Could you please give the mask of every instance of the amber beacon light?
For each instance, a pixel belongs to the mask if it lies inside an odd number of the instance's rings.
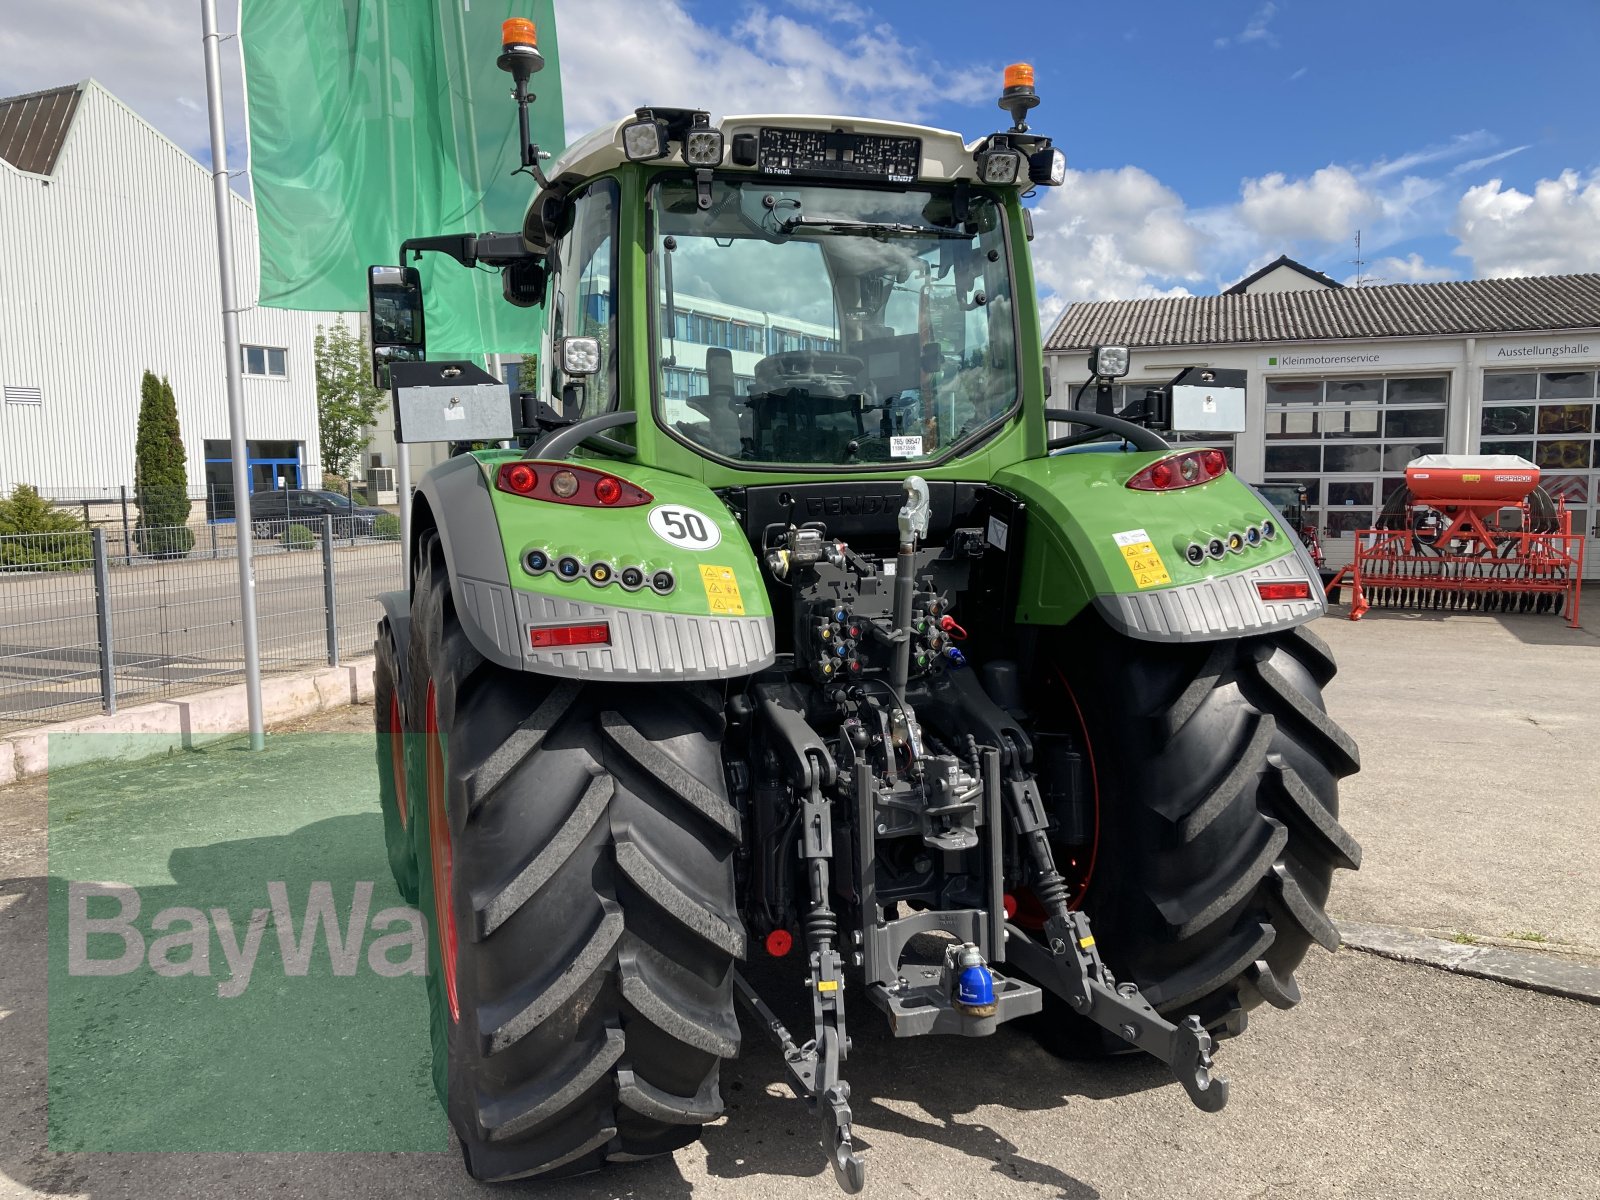
[[[515,46],[537,47],[536,24],[529,18],[509,18],[502,23],[502,47],[509,48]],[[1031,68],[1029,81],[1031,84]]]

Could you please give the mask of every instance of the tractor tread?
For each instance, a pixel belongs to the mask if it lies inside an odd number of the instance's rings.
[[[1268,1003],[1281,1010],[1287,1010],[1299,1004],[1303,997],[1291,972],[1280,978],[1265,959],[1257,959],[1247,971],[1257,989]]]
[[[703,1125],[715,1120],[723,1113],[723,1105],[717,1081],[714,1077],[707,1078],[696,1095],[687,1098],[673,1095],[642,1080],[630,1068],[617,1071],[618,1099],[620,1104],[648,1118],[666,1124]]]
[[[1359,751],[1353,739],[1318,706],[1312,702],[1275,667],[1266,662],[1256,662],[1254,666],[1254,673],[1261,683],[1300,720],[1322,745],[1323,749],[1321,756],[1336,776],[1341,777],[1357,772],[1360,766]]]
[[[718,913],[704,901],[691,896],[656,866],[646,848],[647,844],[631,825],[623,824],[613,830],[617,866],[641,892],[694,934],[736,959],[745,958],[745,937],[740,923]]]
[[[1190,843],[1237,800],[1242,790],[1253,784],[1267,761],[1270,746],[1276,735],[1276,721],[1270,714],[1262,714],[1257,719],[1248,742],[1238,755],[1229,771],[1179,823],[1178,832],[1182,843]]]
[[[731,993],[731,967],[724,983],[714,987],[630,934],[617,953],[622,997],[642,1018],[684,1045],[727,1059],[738,1054],[740,1035],[737,1019],[731,1008],[723,1002],[723,993]]]
[[[1154,1006],[1165,1011],[1176,1011],[1225,988],[1268,950],[1276,939],[1276,932],[1271,924],[1252,922],[1246,929],[1238,931],[1215,950],[1185,970],[1144,989],[1147,1000]]]
[[[1279,755],[1271,755],[1268,762],[1277,777],[1281,792],[1290,805],[1286,811],[1290,817],[1304,823],[1307,829],[1318,837],[1338,867],[1354,870],[1359,868],[1362,854],[1360,845],[1323,806],[1300,775]]]
[[[495,1099],[479,1101],[479,1122],[485,1138],[492,1142],[514,1138],[565,1112],[580,1098],[609,1076],[626,1049],[625,1037],[619,1029],[607,1028],[602,1042],[565,1078]]]
[[[555,875],[585,841],[606,811],[615,793],[615,782],[607,775],[595,775],[585,790],[572,813],[559,830],[516,875],[512,880],[482,904],[474,903],[475,935],[480,940],[489,936],[517,911]]]
[[[1270,818],[1262,818],[1267,828],[1265,836],[1253,850],[1222,863],[1212,875],[1181,894],[1152,899],[1179,940],[1186,939],[1220,919],[1248,898],[1253,893],[1287,844],[1289,831],[1282,823]]]
[[[606,711],[600,716],[605,737],[640,769],[650,774],[692,808],[735,840],[740,839],[740,820],[736,809],[659,746],[648,740],[632,723],[616,711]]]
[[[524,1000],[518,997],[512,1011],[501,1014],[506,1005],[486,1005],[480,1010],[479,1028],[485,1032],[485,1053],[495,1054],[514,1044],[562,1008],[583,984],[605,968],[623,934],[624,920],[622,909],[612,901],[602,901],[605,916],[580,953],[534,995]]]
[[[1201,708],[1206,699],[1212,694],[1231,661],[1232,648],[1230,643],[1220,642],[1214,645],[1203,665],[1173,702],[1163,710],[1156,714],[1167,741],[1175,738]]]
[[[1338,950],[1342,941],[1337,928],[1320,907],[1312,902],[1295,879],[1291,869],[1280,860],[1272,868],[1284,906],[1290,915],[1317,943],[1330,952]]]
[[[550,732],[559,725],[583,686],[573,680],[559,680],[539,705],[504,742],[495,749],[470,773],[463,777],[468,819],[472,818],[487,799],[529,756],[538,750]]]
[[[1319,687],[1324,687],[1336,676],[1337,668],[1331,649],[1327,643],[1306,624],[1290,628],[1291,644],[1287,647],[1314,678]]]

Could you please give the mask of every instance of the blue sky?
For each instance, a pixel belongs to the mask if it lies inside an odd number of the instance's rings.
[[[1367,279],[1387,282],[1600,270],[1600,106],[1593,81],[1600,70],[1600,2],[1548,0],[1532,6],[1482,0],[1316,3],[1311,0],[1152,0],[1146,3],[976,5],[939,0],[557,0],[569,131],[575,133],[643,103],[692,104],[723,112],[831,111],[908,119],[982,135],[1005,119],[994,103],[1001,67],[1019,59],[1033,62],[1044,101],[1033,122],[1067,151],[1069,185],[1039,199],[1036,257],[1049,315],[1071,300],[1214,292],[1283,252],[1345,281],[1354,276],[1352,236],[1362,230]],[[95,76],[183,146],[206,158],[196,5],[174,0],[57,0],[18,8],[0,30],[0,95]],[[236,69],[230,63],[234,154],[241,148]]]

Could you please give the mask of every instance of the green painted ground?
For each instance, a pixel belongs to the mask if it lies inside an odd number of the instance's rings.
[[[371,735],[275,735],[261,754],[232,742],[123,767],[81,768],[52,775],[49,798],[49,1145],[52,1150],[137,1151],[442,1150],[449,1136],[431,1085],[424,978],[406,967],[424,962],[417,917],[403,905],[386,868]],[[326,921],[306,930],[308,904],[321,895],[338,926],[331,941]],[[125,884],[137,894],[83,896],[91,882]],[[253,916],[259,946],[248,966]]]

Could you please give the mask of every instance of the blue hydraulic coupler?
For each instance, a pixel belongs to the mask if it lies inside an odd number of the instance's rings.
[[[983,963],[981,954],[977,947],[970,944],[962,948],[958,961],[959,971],[957,982],[955,1001],[956,1006],[971,1016],[988,1016],[994,1014],[996,1007],[993,980],[990,970]]]

